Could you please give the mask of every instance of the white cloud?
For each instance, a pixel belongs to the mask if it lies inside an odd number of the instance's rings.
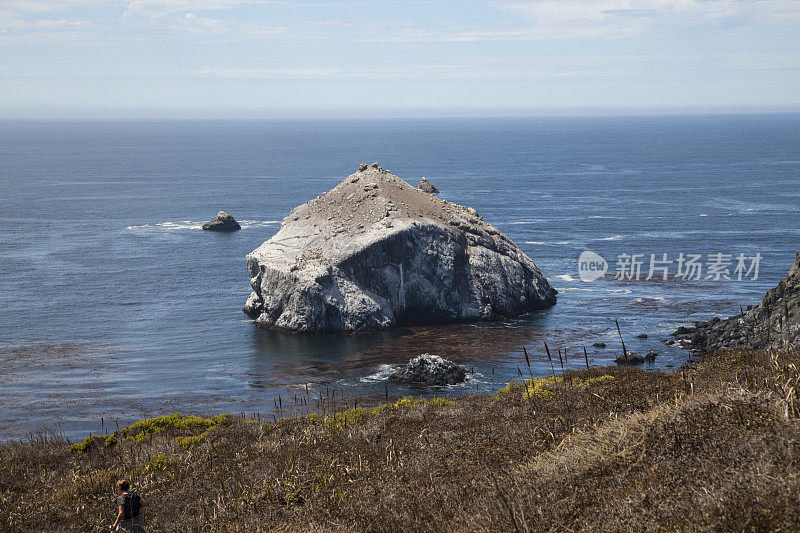
[[[101,3],[96,0],[43,0],[39,1],[25,0],[0,0],[0,34],[36,34],[47,38],[43,40],[50,40],[59,33],[74,39],[74,31],[91,27],[91,21],[71,16],[70,9],[79,6],[97,5]]]
[[[264,4],[276,4],[284,2],[254,2],[250,0],[129,0],[125,12],[126,16],[146,18],[155,26],[167,30],[182,30],[193,33],[205,33],[230,42],[253,42],[292,39],[296,41],[383,42],[510,41],[531,41],[545,39],[575,39],[638,36],[662,27],[736,27],[786,25],[800,22],[800,0],[507,0],[480,2],[489,10],[499,9],[516,16],[514,25],[487,25],[478,20],[470,24],[457,25],[425,21],[403,22],[386,20],[355,28],[348,20],[316,20],[312,17],[300,20],[290,28],[270,26],[264,21],[250,20],[216,13],[248,5],[263,8]],[[313,15],[313,3],[303,6]],[[451,9],[457,8],[458,1],[451,3]]]
[[[189,69],[178,72],[181,77],[205,79],[373,79],[377,80],[396,79],[472,79],[484,77],[488,72],[506,70],[505,66],[497,65],[494,61],[490,64],[479,63],[433,64],[383,65],[351,67],[286,67],[276,66],[251,68],[205,67],[201,69]],[[519,75],[518,68],[514,67],[514,74]]]
[[[144,17],[152,19],[157,19],[176,14],[195,13],[205,11],[215,11],[228,10],[239,6],[257,4],[262,5],[272,2],[256,2],[252,0],[129,0],[124,11],[124,15],[130,17]]]
[[[78,35],[88,44],[123,42],[170,44],[203,38],[205,43],[318,42],[402,43],[427,42],[535,41],[539,40],[636,37],[662,30],[674,33],[698,28],[727,30],[745,27],[765,27],[800,24],[800,0],[523,0],[463,1],[485,8],[487,16],[485,21],[479,17],[452,23],[435,18],[413,17],[404,20],[380,19],[365,25],[346,18],[332,18],[317,14],[316,3],[302,1],[208,0],[0,0],[0,42],[20,44],[35,42],[75,41]],[[456,10],[462,2],[439,0],[437,10]],[[281,18],[272,18],[271,5],[292,5],[293,9],[280,11]],[[501,21],[511,13],[514,21]],[[326,2],[329,8],[337,2]]]
[[[800,63],[800,55],[788,53],[783,55],[765,54],[705,54],[688,57],[681,54],[630,54],[604,55],[579,54],[575,55],[484,56],[464,57],[458,62],[421,64],[417,63],[366,65],[344,67],[318,66],[284,66],[278,65],[243,67],[209,66],[198,69],[184,69],[176,73],[179,77],[194,79],[290,79],[294,80],[329,79],[419,80],[434,82],[446,80],[481,80],[489,78],[499,80],[583,80],[640,78],[644,75],[684,72],[707,72],[711,62],[714,71],[792,70]]]
[[[40,19],[33,22],[31,27],[52,29],[53,28],[83,28],[91,26],[91,22],[84,20],[69,20],[65,18],[58,19]]]
[[[539,0],[529,1],[506,1],[495,4],[500,8],[520,16],[529,21],[541,36],[554,36],[577,37],[637,35],[659,26],[714,26],[728,24],[734,26],[775,25],[786,25],[800,22],[800,3],[795,0]]]

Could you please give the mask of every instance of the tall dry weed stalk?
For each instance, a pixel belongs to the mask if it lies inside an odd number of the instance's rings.
[[[783,361],[783,351],[773,348],[768,351],[769,360],[771,372],[770,380],[772,389],[779,396],[779,404],[782,414],[787,420],[791,418],[797,418],[800,414],[800,369],[797,364],[793,362],[789,363]],[[792,352],[787,349],[787,356]]]

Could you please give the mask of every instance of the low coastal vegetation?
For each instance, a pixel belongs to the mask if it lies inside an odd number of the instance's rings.
[[[108,436],[94,436],[75,444],[52,438],[0,446],[0,531],[102,530],[113,518],[111,486],[124,476],[152,503],[144,515],[151,531],[410,530],[529,531],[540,530],[797,530],[800,522],[800,356],[795,350],[722,350],[672,373],[629,368],[598,368],[512,382],[493,395],[442,399],[404,398],[373,407],[359,407],[268,422],[227,415],[209,418],[175,415],[144,420]]]

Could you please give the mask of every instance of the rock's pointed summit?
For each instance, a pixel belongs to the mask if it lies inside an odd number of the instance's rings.
[[[334,189],[292,210],[282,223],[279,232],[247,256],[247,266],[253,291],[243,309],[261,326],[291,331],[318,332],[353,332],[416,324],[446,323],[515,316],[555,304],[556,293],[534,262],[501,232],[483,220],[474,209],[453,204],[423,192],[375,164],[362,164],[357,172],[342,180]]]

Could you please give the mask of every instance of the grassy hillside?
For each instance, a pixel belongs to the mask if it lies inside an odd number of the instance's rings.
[[[475,396],[449,400],[402,399],[393,403],[269,423],[224,416],[208,419],[176,416],[142,421],[111,437],[96,437],[77,444],[48,441],[0,447],[0,531],[101,530],[114,520],[112,485],[117,478],[127,477],[151,504],[144,515],[150,531],[369,530],[420,530],[527,531],[576,529],[593,530],[797,530],[800,526],[800,356],[794,352],[731,350],[717,352],[695,367],[667,374],[628,368],[600,368],[511,384],[493,397]]]

